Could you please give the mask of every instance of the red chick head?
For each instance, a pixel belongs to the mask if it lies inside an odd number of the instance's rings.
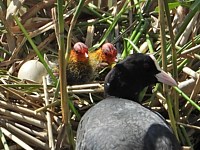
[[[70,56],[70,60],[76,62],[80,62],[78,61],[83,62],[88,61],[88,48],[85,44],[81,42],[77,42],[74,46],[72,50],[71,51]]]
[[[109,43],[105,43],[104,45],[103,43],[101,50],[102,48],[102,61],[107,62],[109,64],[111,64],[115,62],[116,60],[117,53],[117,49],[112,45],[114,44]]]

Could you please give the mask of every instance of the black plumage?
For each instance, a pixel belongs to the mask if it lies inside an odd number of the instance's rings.
[[[155,57],[142,54],[132,54],[123,61],[119,63],[110,71],[105,80],[105,94],[107,98],[103,100],[87,111],[80,121],[77,133],[77,142],[76,149],[79,150],[179,150],[182,148],[163,118],[159,115],[137,103],[137,97],[139,92],[148,85],[160,82],[171,85],[176,85],[176,82],[166,73],[159,68],[155,61]]]
[[[158,74],[160,72],[156,67],[153,60],[149,56],[141,54],[135,54],[129,56],[124,60],[116,65],[114,69],[112,69],[106,77],[105,82],[105,94],[108,95],[112,95],[117,97],[124,98],[132,100],[137,101],[137,97],[140,91],[145,87],[152,84],[157,82],[157,80],[154,74]]]

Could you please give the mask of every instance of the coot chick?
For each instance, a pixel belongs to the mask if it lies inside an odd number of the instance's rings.
[[[77,132],[76,150],[180,150],[181,147],[175,136],[162,117],[138,103],[137,104],[138,94],[144,87],[154,83],[161,82],[170,85],[176,85],[176,82],[168,74],[161,70],[152,55],[138,54],[132,54],[113,68],[106,77],[105,82],[105,94],[107,98],[101,101],[86,112],[80,121]]]
[[[92,65],[94,72],[94,80],[99,81],[104,81],[105,77],[107,74],[111,69],[113,64],[116,62],[117,58],[117,50],[114,46],[113,44],[109,43],[105,43],[97,50],[89,53],[89,58],[91,66]]]
[[[67,66],[67,81],[69,85],[83,84],[87,83],[91,81],[93,77],[93,71],[92,67],[89,62],[88,55],[88,48],[85,44],[81,42],[77,42],[73,47],[74,48],[70,51],[70,55],[69,60]]]

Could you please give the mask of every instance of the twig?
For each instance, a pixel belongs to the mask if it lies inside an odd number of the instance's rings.
[[[197,79],[199,75],[199,74],[194,71],[188,67],[184,67],[183,70],[183,72],[187,74],[188,75],[189,75],[194,78]]]
[[[0,89],[1,88],[6,91],[10,93],[12,94],[10,95],[14,95],[18,97],[26,103],[30,105],[31,106],[40,107],[40,106],[36,104],[29,101],[21,95],[21,92],[12,88],[7,88],[2,85],[0,85]]]
[[[38,131],[35,130],[25,126],[17,123],[12,123],[11,121],[11,125],[12,124],[25,132],[30,134],[36,137],[40,137],[38,138],[44,141],[49,140],[47,138],[47,134],[44,130],[44,132]]]
[[[85,84],[79,85],[67,86],[67,90],[79,89],[86,88],[91,88],[96,87],[103,88],[103,84],[98,83],[95,83],[91,84]]]
[[[53,150],[55,149],[54,145],[54,141],[52,129],[52,122],[50,113],[48,111],[46,112],[47,116],[46,114],[47,118],[47,129],[48,133],[49,147]],[[43,75],[43,85],[45,97],[44,100],[45,98],[45,105],[49,105],[49,98],[47,90],[47,84],[46,79]]]
[[[0,114],[1,114],[11,117],[20,121],[28,123],[32,125],[34,125],[41,128],[46,128],[46,124],[42,121],[29,117],[25,116],[26,115],[18,114],[19,113],[9,111],[2,108],[0,108]]]
[[[185,54],[196,53],[194,52],[199,51],[200,47],[200,45],[197,45],[195,46],[185,50],[182,52],[181,51],[181,55],[187,55]]]
[[[27,108],[21,107],[16,105],[10,104],[4,101],[1,101],[0,99],[0,105],[5,108],[11,110],[9,111],[14,111],[20,113],[27,114],[25,115],[30,116],[36,118],[40,120],[45,120],[45,116],[41,114],[36,114],[35,111],[31,110]]]
[[[2,132],[9,138],[13,141],[19,145],[23,148],[29,150],[35,150],[32,148],[23,141],[14,135],[10,132],[4,128],[1,127]]]
[[[49,150],[49,148],[47,144],[30,135],[16,127],[9,123],[1,122],[0,122],[2,126],[10,132],[12,132],[12,133],[17,135],[21,137],[20,138],[24,139],[23,141],[29,142],[30,144],[35,146],[36,145],[41,148],[44,149]]]

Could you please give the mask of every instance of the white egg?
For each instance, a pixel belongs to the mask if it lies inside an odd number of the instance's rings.
[[[22,80],[24,79],[32,81],[39,83],[42,83],[42,77],[47,75],[47,72],[45,68],[41,62],[37,60],[30,60],[26,62],[21,66],[21,68],[19,70],[18,74],[18,78]]]

